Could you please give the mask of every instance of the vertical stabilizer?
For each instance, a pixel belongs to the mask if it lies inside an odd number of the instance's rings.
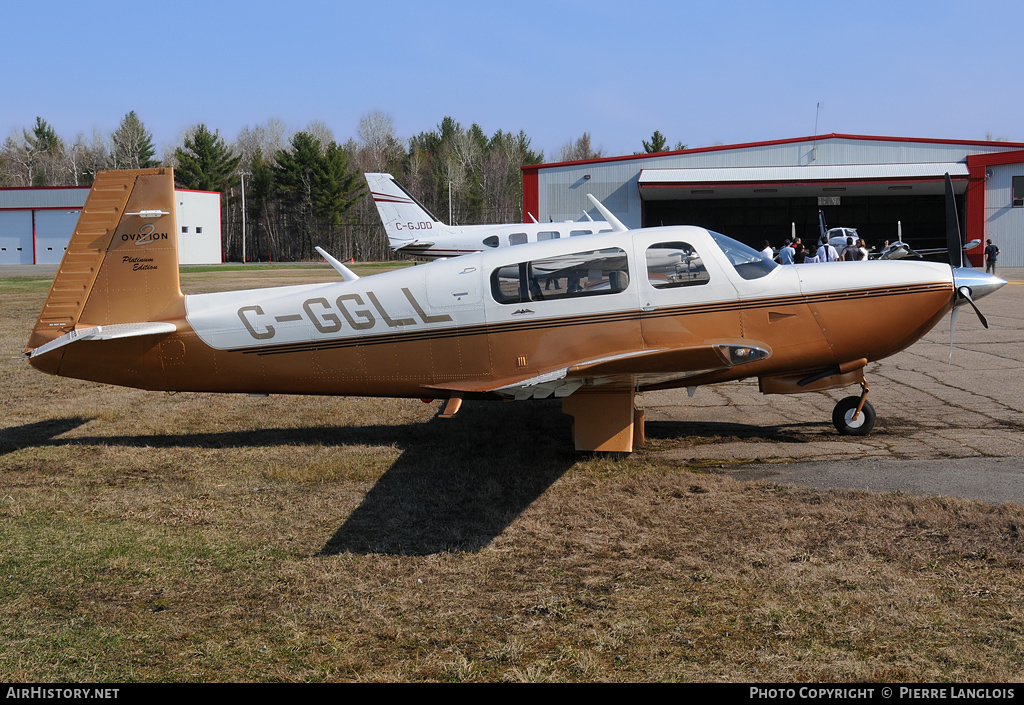
[[[184,315],[184,298],[180,291],[173,170],[169,168],[98,172],[26,349],[34,349],[66,333],[102,325],[170,320]]]
[[[391,174],[379,173],[364,173],[391,247],[396,250],[414,243],[432,240],[446,231],[447,227],[395,181]]]

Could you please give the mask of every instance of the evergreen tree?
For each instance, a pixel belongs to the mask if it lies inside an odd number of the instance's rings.
[[[31,149],[36,152],[47,152],[52,153],[59,152],[62,148],[62,142],[52,127],[44,120],[41,117],[37,116],[35,125],[31,133],[27,131],[23,131],[25,139]]]
[[[668,144],[666,138],[656,129],[653,134],[650,142],[642,140],[645,153],[657,153],[667,151]]]
[[[145,130],[143,124],[134,111],[130,111],[122,120],[118,128],[111,135],[111,143],[112,147],[111,160],[114,169],[134,169],[155,167],[159,165],[159,161],[154,159],[155,151],[151,133]]]
[[[282,150],[276,155],[274,169],[276,186],[289,219],[289,236],[293,239],[289,246],[297,257],[309,257],[315,244],[326,244],[333,239],[334,231],[343,225],[346,213],[362,193],[363,183],[358,171],[350,171],[347,151],[332,140],[325,146],[309,132],[298,132],[293,137],[290,151]],[[318,232],[318,243],[313,242],[313,232]]]
[[[291,150],[280,150],[275,157],[274,174],[277,187],[282,199],[287,205],[293,219],[298,220],[306,230],[312,226],[316,172],[322,155],[319,142],[309,133],[301,131],[292,136]]]
[[[212,134],[204,124],[198,124],[190,137],[184,139],[184,145],[173,152],[178,165],[175,169],[175,183],[180,188],[210,191],[226,192],[238,183],[239,179],[237,172],[240,156],[233,154],[217,131]]]
[[[345,214],[362,194],[364,182],[358,171],[350,171],[348,157],[346,150],[332,141],[325,151],[316,172],[314,199],[315,215],[323,220],[331,227],[338,227],[343,223]]]
[[[59,180],[59,174],[61,170],[64,146],[62,141],[51,126],[45,120],[37,116],[36,123],[31,132],[23,130],[25,145],[25,155],[32,186],[44,186],[56,184]]]

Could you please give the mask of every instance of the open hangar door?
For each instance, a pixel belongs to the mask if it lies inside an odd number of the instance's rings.
[[[818,241],[819,233],[818,210],[823,211],[828,227],[855,227],[870,248],[880,249],[886,240],[897,240],[898,222],[902,225],[903,240],[912,247],[921,248],[945,247],[945,196],[928,195],[923,196],[866,196],[759,198],[643,201],[642,217],[644,228],[665,225],[695,225],[720,232],[759,249],[767,239],[775,249],[781,247],[784,239],[791,237],[794,222],[797,236],[808,242]],[[957,205],[963,233],[963,197],[959,195]]]
[[[964,197],[969,179],[965,163],[929,163],[925,164],[878,164],[782,167],[737,167],[642,170],[638,180],[642,204],[642,223],[646,226],[689,224],[710,228],[760,249],[766,239],[776,249],[790,236],[795,222],[797,237],[814,242],[819,236],[818,210],[823,211],[827,226],[856,228],[869,247],[880,248],[886,240],[896,241],[900,222],[904,241],[914,248],[945,247],[945,173],[952,177],[962,232],[964,232]]]

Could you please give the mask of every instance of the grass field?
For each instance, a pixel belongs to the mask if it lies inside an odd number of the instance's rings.
[[[658,439],[626,459],[578,455],[571,451],[569,420],[555,403],[470,403],[450,422],[433,418],[438,406],[414,400],[152,393],[97,385],[38,374],[20,355],[50,282],[26,276],[0,280],[0,381],[4,387],[0,453],[0,680],[7,682],[226,681],[1021,681],[1024,658],[1024,508],[954,499],[814,490],[733,480],[726,472],[659,460],[667,448],[717,442],[700,434]],[[329,267],[184,271],[186,292],[333,279]]]

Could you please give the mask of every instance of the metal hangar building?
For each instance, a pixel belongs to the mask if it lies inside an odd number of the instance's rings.
[[[579,220],[584,212],[600,219],[585,195],[593,194],[629,228],[689,224],[716,230],[760,249],[766,239],[777,249],[793,231],[806,242],[818,240],[820,208],[829,227],[855,227],[870,247],[897,240],[897,222],[902,226],[903,240],[913,247],[945,247],[944,174],[951,174],[965,241],[977,238],[983,242],[968,254],[978,266],[986,238],[1000,248],[999,266],[1024,266],[1024,144],[993,141],[966,141],[831,134],[819,136],[529,166],[523,166],[524,222],[534,216],[541,221]]]
[[[60,264],[89,192],[90,187],[25,187],[0,189],[0,264]],[[179,258],[180,264],[208,264],[223,262],[222,247],[220,193],[175,189]]]

